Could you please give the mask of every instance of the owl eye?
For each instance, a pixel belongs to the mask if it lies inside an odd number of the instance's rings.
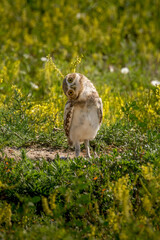
[[[72,78],[68,78],[68,82],[71,83],[73,82],[73,79]]]
[[[69,96],[71,96],[75,93],[71,90],[69,90],[68,93]]]

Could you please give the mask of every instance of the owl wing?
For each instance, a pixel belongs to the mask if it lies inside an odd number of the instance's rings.
[[[101,98],[98,98],[97,103],[97,111],[100,125],[102,123],[103,111],[103,106]]]
[[[74,107],[70,101],[68,101],[65,106],[64,115],[64,128],[66,135],[68,139],[68,142],[71,146],[72,144],[72,143],[69,137],[69,134],[72,120]]]

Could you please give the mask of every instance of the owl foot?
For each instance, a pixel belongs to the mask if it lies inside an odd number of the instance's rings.
[[[78,157],[80,153],[80,143],[78,141],[75,145],[75,153],[76,157]]]
[[[84,142],[86,150],[86,157],[90,159],[91,158],[89,146],[89,140],[85,140]]]

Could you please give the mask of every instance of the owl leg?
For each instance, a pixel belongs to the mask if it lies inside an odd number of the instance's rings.
[[[75,144],[75,153],[76,157],[78,157],[80,153],[80,144],[81,143],[77,142]]]
[[[85,140],[84,142],[86,150],[86,154],[88,158],[91,158],[90,153],[89,144],[89,140]]]

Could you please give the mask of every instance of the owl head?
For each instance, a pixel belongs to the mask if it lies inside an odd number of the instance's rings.
[[[82,76],[84,76],[78,73],[71,73],[67,75],[66,76],[63,81],[63,90],[65,94],[68,98],[68,99],[73,100],[77,99],[79,96],[83,88],[82,81]]]

